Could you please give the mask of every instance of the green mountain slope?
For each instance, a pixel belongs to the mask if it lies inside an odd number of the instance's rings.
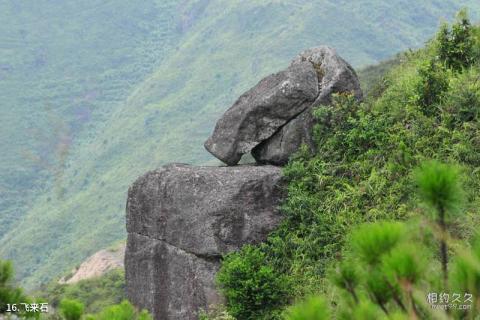
[[[121,59],[104,71],[101,61],[90,65],[99,72],[55,79],[64,90],[70,87],[68,80],[89,84],[89,77],[105,76],[105,84],[117,89],[111,73],[127,67],[140,73],[135,77],[128,73],[118,77],[128,82],[117,94],[108,95],[102,108],[95,119],[94,124],[83,127],[68,146],[68,152],[62,153],[64,142],[60,143],[60,164],[54,166],[55,170],[46,172],[50,182],[40,187],[26,209],[24,220],[10,217],[8,221],[14,222],[0,240],[0,257],[14,259],[18,275],[27,287],[32,287],[71,267],[93,252],[124,236],[124,207],[127,188],[134,179],[148,170],[172,161],[194,163],[218,163],[203,150],[203,142],[211,131],[217,118],[238,96],[264,76],[285,66],[294,55],[303,49],[321,44],[331,45],[356,67],[376,62],[408,48],[419,46],[433,34],[442,18],[451,17],[462,6],[468,6],[474,19],[479,15],[480,5],[474,0],[419,3],[415,1],[405,1],[400,4],[389,4],[373,1],[344,2],[332,1],[197,1],[191,0],[171,7],[175,29],[170,50],[165,50],[165,57],[155,46],[162,46],[155,36],[165,30],[160,22],[165,12],[159,9],[160,2],[149,1],[134,5],[113,3],[108,14],[88,23],[103,23],[102,18],[137,21],[138,17],[129,17],[130,9],[146,13],[143,21],[153,28],[146,31],[147,39],[138,46],[138,35],[134,34],[121,45],[106,48],[105,54],[112,54],[121,48],[127,57],[138,64],[130,64]],[[17,185],[19,173],[13,173],[7,165],[13,163],[31,178],[36,170],[30,163],[21,164],[13,157],[2,164],[2,174],[12,172],[11,177],[1,184],[3,189],[11,191],[10,185]],[[60,107],[52,116],[38,108],[38,118],[45,118],[40,127],[52,127],[52,118],[67,122],[70,127],[79,123],[74,116],[69,118]],[[106,38],[118,36],[113,23],[111,28],[102,30]],[[135,83],[154,66],[155,70],[139,84]],[[15,123],[17,115],[14,111],[5,125]],[[2,142],[2,150],[13,148],[8,140]],[[53,75],[65,69],[65,65],[58,64]],[[23,113],[32,123],[36,113]],[[145,52],[159,54],[150,60]],[[18,142],[26,134],[16,132]],[[157,9],[157,15],[149,14],[152,7]],[[47,85],[41,93],[50,95]],[[5,81],[4,86],[16,85],[11,81]],[[77,54],[92,62],[88,55]],[[137,65],[149,66],[139,71]],[[23,89],[34,97],[37,93]],[[67,61],[61,49],[58,54]],[[19,194],[27,185],[17,188]],[[11,199],[18,199],[18,194],[12,194]],[[24,104],[25,111],[30,110],[28,104]],[[15,93],[22,87],[17,83]],[[73,35],[67,29],[65,35]],[[42,145],[31,142],[37,148]],[[11,132],[2,133],[3,138]]]
[[[176,1],[146,2],[141,6],[125,1],[100,1],[94,0],[86,2],[41,0],[32,2],[0,1],[0,91],[2,95],[0,102],[0,146],[2,153],[0,160],[0,235],[10,229],[12,224],[16,223],[34,196],[50,188],[51,176],[59,183],[71,147],[79,140],[95,134],[97,124],[103,123],[118,104],[125,99],[131,89],[153,70],[168,50],[180,37],[175,23]]]

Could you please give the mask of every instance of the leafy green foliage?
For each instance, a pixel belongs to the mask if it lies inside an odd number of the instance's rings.
[[[447,279],[443,282],[430,278],[432,269],[439,272],[441,265],[445,276],[451,273],[447,268],[447,227],[460,238],[468,239],[474,234],[480,212],[480,176],[477,169],[480,165],[480,124],[477,114],[479,65],[473,63],[459,71],[452,66],[438,62],[438,40],[434,39],[424,49],[405,54],[400,65],[384,77],[380,95],[368,98],[362,103],[357,103],[351,96],[343,94],[334,97],[331,105],[318,107],[314,114],[319,121],[314,131],[317,149],[312,154],[304,147],[283,170],[289,181],[287,199],[282,207],[285,217],[281,225],[258,250],[264,253],[266,265],[287,278],[290,288],[288,298],[292,299],[328,291],[330,282],[325,279],[326,272],[338,257],[344,255],[345,262],[332,270],[330,281],[346,292],[345,304],[352,307],[340,308],[339,319],[374,319],[382,316],[386,309],[402,319],[405,310],[423,315],[424,306],[415,304],[416,293],[411,290],[416,285],[424,289],[426,281],[436,288],[446,285]],[[442,205],[451,212],[462,201],[463,216],[449,215],[441,231],[421,223],[421,232],[409,225],[378,221],[406,220],[432,210],[431,206]],[[441,264],[428,264],[423,258],[433,256],[432,249],[437,242],[441,242]],[[475,43],[471,55],[480,48],[480,27],[469,27],[469,39]],[[458,169],[440,163],[457,163],[466,179],[460,179]],[[229,259],[242,259],[241,252],[230,255]],[[420,198],[431,205],[418,208]],[[464,183],[465,191],[460,193],[460,182]],[[351,250],[343,251],[346,240]],[[417,166],[427,163],[419,172]],[[411,243],[419,244],[413,251]],[[235,274],[235,267],[228,271]],[[434,158],[437,162],[425,162]],[[360,229],[351,233],[360,224]]]
[[[353,232],[351,242],[359,258],[369,265],[374,265],[378,263],[381,256],[386,253],[389,253],[405,233],[402,224],[390,222],[381,222],[375,224],[362,226],[358,228]]]
[[[0,315],[7,313],[8,306],[7,304],[13,305],[20,306],[21,303],[30,303],[31,299],[26,295],[23,292],[22,288],[17,287],[13,284],[14,272],[13,265],[11,261],[4,261],[0,259]],[[20,317],[29,318],[38,318],[40,313],[23,309],[25,308],[18,308],[18,312],[15,313]]]
[[[331,319],[329,310],[323,298],[317,297],[313,297],[305,302],[292,307],[287,311],[286,319],[291,320],[326,320]]]
[[[0,314],[5,313],[7,307],[6,303],[17,303],[21,300],[23,296],[22,291],[18,288],[12,287],[10,283],[13,277],[13,267],[10,261],[0,261]]]
[[[250,246],[245,246],[240,255],[235,254],[227,255],[224,260],[217,277],[223,295],[227,298],[228,304],[228,310],[231,315],[240,320],[249,319],[278,319],[279,314],[277,309],[286,303],[288,284],[286,277],[278,273],[266,263],[266,258],[264,253],[260,249]]]
[[[152,318],[144,311],[137,313],[135,309],[128,301],[124,300],[120,304],[108,307],[95,316],[94,317],[95,320],[149,320]]]
[[[441,163],[437,161],[426,162],[418,172],[416,178],[421,198],[435,210],[442,210],[446,212],[453,212],[462,203],[463,194],[460,183],[460,174],[458,168]]]
[[[445,232],[450,221],[449,217],[461,201],[463,195],[459,180],[460,175],[457,168],[433,161],[426,164],[421,168],[417,174],[417,183],[423,200],[433,207],[435,214],[435,220],[443,234],[440,240],[440,253],[442,261],[442,268],[444,275],[444,281],[447,282],[448,276],[447,268],[448,260],[448,251],[445,236]]]
[[[78,301],[85,305],[85,313],[97,313],[109,306],[118,304],[125,299],[125,275],[123,269],[116,269],[96,278],[82,280],[77,283],[71,284],[62,284],[55,280],[48,284],[41,287],[36,295],[47,301],[56,309],[62,299],[73,299]]]
[[[395,247],[383,260],[383,265],[387,278],[389,278],[391,282],[395,281],[401,283],[417,284],[420,280],[425,270],[425,256],[422,255],[421,247],[410,244],[403,244],[405,245]]]
[[[80,320],[83,314],[84,310],[84,305],[76,300],[64,299],[60,302],[59,307],[59,311],[65,320]]]
[[[448,88],[448,77],[444,68],[432,60],[427,62],[419,68],[418,72],[419,74],[419,79],[416,87],[417,95],[417,103],[424,108],[422,110],[430,116],[436,113],[437,104],[441,101],[443,94]]]
[[[473,243],[471,250],[460,250],[454,261],[450,275],[450,288],[459,292],[465,292],[470,293],[475,297],[480,297],[480,239],[478,236]],[[473,306],[477,313],[480,311],[480,302],[476,299]]]
[[[446,66],[455,70],[459,71],[472,65],[478,58],[478,57],[475,53],[474,45],[475,41],[473,38],[471,30],[472,27],[467,16],[466,10],[463,10],[458,13],[457,22],[452,26],[451,31],[446,24],[442,25],[437,37],[438,45],[438,55],[440,60],[446,64]]]
[[[442,107],[446,109],[444,115],[450,117],[444,121],[447,123],[451,122],[453,126],[468,122],[474,121],[478,119],[480,110],[480,82],[478,79],[478,68],[473,68],[464,71],[462,74],[450,81],[450,89],[447,96],[447,99]]]

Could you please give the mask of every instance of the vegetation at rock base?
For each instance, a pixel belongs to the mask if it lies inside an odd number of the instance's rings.
[[[239,254],[234,253],[225,257],[223,267],[223,271],[218,276],[218,282],[224,287],[223,294],[226,299],[230,301],[229,308],[229,313],[240,319],[256,319],[262,317],[266,319],[274,319],[279,316],[278,309],[287,302],[289,286],[286,276],[277,272],[266,262],[265,254],[261,249],[246,245]]]
[[[144,310],[138,313],[135,309],[128,301],[124,300],[119,304],[108,307],[103,310],[99,313],[95,315],[87,315],[85,320],[152,320],[151,316]]]
[[[85,279],[73,284],[60,283],[56,280],[40,287],[34,294],[48,302],[53,308],[57,308],[63,299],[69,299],[81,302],[85,308],[85,313],[97,313],[108,306],[118,304],[126,298],[125,293],[125,272],[121,269],[115,269],[99,277],[89,279]]]
[[[101,277],[83,280],[73,284],[60,284],[55,282],[43,287],[38,293],[33,293],[31,297],[25,295],[22,289],[13,285],[13,267],[11,261],[0,261],[0,315],[15,315],[20,318],[29,318],[51,320],[151,320],[152,318],[148,312],[144,310],[140,311],[136,310],[131,303],[125,300],[124,293],[125,282],[123,270],[119,269],[111,271]],[[32,305],[39,305],[46,302],[48,311],[43,313],[40,309],[33,310]]]
[[[218,277],[220,288],[227,293],[226,310],[239,320],[281,318],[269,309],[283,310],[291,303],[310,296],[325,294],[324,298],[312,298],[305,306],[290,309],[290,319],[324,319],[329,311],[344,319],[402,318],[404,314],[428,317],[430,311],[425,304],[426,292],[450,292],[454,285],[463,286],[462,293],[476,294],[474,286],[478,272],[475,250],[468,249],[474,238],[480,215],[480,123],[478,118],[480,107],[480,28],[470,24],[464,13],[460,13],[453,26],[443,26],[435,38],[423,49],[406,53],[399,58],[400,63],[390,71],[364,102],[357,104],[351,96],[344,94],[336,96],[331,106],[321,106],[314,112],[318,122],[314,131],[317,149],[312,155],[306,147],[292,159],[284,171],[289,180],[288,197],[283,206],[285,218],[281,226],[255,251],[250,247],[226,257]],[[261,268],[244,269],[259,259],[263,259],[263,266],[288,283],[288,297],[283,296],[281,287],[276,291],[267,286],[265,291],[250,279],[258,279]],[[261,295],[265,310],[254,304],[243,303]],[[313,304],[333,309],[315,313]],[[328,270],[339,266],[339,274],[330,277]],[[470,318],[477,311],[465,313]],[[256,317],[249,317],[250,312],[255,312]],[[457,313],[453,312],[448,316],[457,317]],[[357,268],[366,273],[359,275]],[[406,222],[381,222],[397,220]]]

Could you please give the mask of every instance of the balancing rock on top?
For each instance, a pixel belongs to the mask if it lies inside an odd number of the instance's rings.
[[[350,92],[358,99],[362,99],[362,93],[356,73],[350,65],[339,56],[334,49],[326,46],[322,46],[306,50],[297,56],[286,70],[266,77],[255,86],[241,96],[225,113],[218,121],[214,131],[205,144],[206,149],[216,157],[230,166],[237,164],[242,155],[251,151],[253,156],[258,163],[267,164],[282,165],[286,163],[291,154],[297,151],[302,143],[306,143],[310,148],[314,148],[311,132],[315,122],[312,112],[313,108],[321,105],[330,103],[332,94]]]
[[[321,46],[316,48],[306,50],[296,57],[291,64],[301,63],[305,61],[311,62],[317,72],[319,88],[319,94],[316,100],[298,116],[290,120],[287,124],[283,126],[273,135],[254,148],[252,151],[253,156],[258,163],[279,165],[283,165],[287,163],[290,156],[298,150],[304,142],[311,150],[315,150],[312,134],[315,123],[315,119],[312,112],[314,108],[331,103],[332,94],[339,93],[351,93],[359,102],[363,97],[358,78],[353,68],[344,60],[338,55],[334,49],[325,46]]]
[[[266,77],[255,86],[239,97],[232,107],[228,109],[217,123],[213,133],[205,143],[205,148],[217,158],[229,165],[236,165],[243,154],[251,151],[254,147],[274,134],[279,128],[304,110],[314,102],[318,95],[318,85],[317,76],[312,64],[307,61],[293,64],[285,70]]]

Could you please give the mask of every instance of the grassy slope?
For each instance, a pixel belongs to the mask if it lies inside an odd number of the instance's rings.
[[[409,1],[408,5],[385,5],[374,1],[346,2],[342,6],[336,1],[320,1],[314,4],[307,1],[260,1],[231,1],[227,2],[210,1],[205,10],[175,49],[144,82],[137,86],[125,102],[115,106],[101,125],[81,135],[71,147],[65,160],[60,183],[50,187],[33,202],[24,220],[0,240],[0,256],[14,259],[20,277],[28,287],[32,287],[73,266],[83,258],[113,241],[124,237],[124,210],[125,194],[129,184],[142,173],[170,161],[196,163],[217,163],[203,149],[202,145],[221,112],[232,103],[237,96],[265,75],[285,66],[294,54],[308,47],[320,44],[330,44],[356,66],[370,64],[407,48],[418,46],[433,33],[441,17],[450,17],[462,5],[449,1],[419,6],[416,1]],[[479,9],[475,1],[463,1],[474,9]]]

